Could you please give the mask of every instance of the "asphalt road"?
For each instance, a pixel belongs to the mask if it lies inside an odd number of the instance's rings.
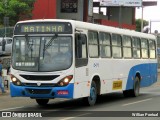
[[[153,85],[149,87],[143,88],[141,89],[141,93],[139,97],[131,98],[125,98],[121,92],[117,93],[112,93],[104,95],[101,96],[97,104],[94,106],[89,107],[84,104],[81,99],[73,100],[60,99],[56,99],[50,100],[49,104],[45,107],[41,107],[37,105],[37,103],[33,100],[29,98],[11,98],[8,93],[4,94],[5,95],[0,94],[0,111],[3,112],[12,112],[12,114],[12,115],[16,118],[3,118],[0,120],[5,119],[17,119],[16,114],[13,114],[13,112],[16,112],[22,114],[19,116],[24,115],[28,116],[28,115],[32,118],[21,118],[21,117],[18,119],[44,119],[51,120],[49,119],[60,120],[75,120],[88,119],[95,120],[99,119],[110,120],[160,120],[160,80],[159,78],[158,82]],[[29,114],[36,113],[38,117],[39,118],[34,118]],[[155,115],[155,117],[148,117],[148,115]],[[42,118],[39,117],[42,116]]]

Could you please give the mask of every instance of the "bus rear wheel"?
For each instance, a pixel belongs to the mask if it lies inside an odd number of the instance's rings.
[[[131,91],[131,95],[132,97],[136,97],[139,96],[140,86],[140,81],[139,77],[136,76],[134,83],[133,89]]]
[[[36,101],[40,106],[44,106],[48,104],[47,103],[49,102],[49,99],[36,99]]]
[[[134,81],[133,88],[134,89],[128,90],[123,91],[123,95],[126,97],[135,97],[139,96],[140,86],[140,81],[139,77],[136,76]]]
[[[90,105],[88,106],[92,106],[95,105],[97,98],[97,90],[96,83],[93,81],[92,80],[90,91],[90,96],[89,96],[85,98],[84,99],[85,104]]]

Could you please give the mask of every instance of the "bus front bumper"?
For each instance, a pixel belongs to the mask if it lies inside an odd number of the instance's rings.
[[[10,93],[11,97],[25,97],[36,98],[34,99],[39,98],[49,98],[47,99],[51,98],[49,99],[56,98],[73,98],[73,93],[74,85],[75,84],[71,83],[64,87],[33,87],[19,86],[15,86],[11,81],[10,86]]]

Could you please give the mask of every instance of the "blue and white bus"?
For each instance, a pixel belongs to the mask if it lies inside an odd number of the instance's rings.
[[[103,94],[120,91],[122,91],[125,96],[138,96],[140,88],[149,86],[157,81],[157,71],[156,38],[154,35],[137,32],[129,30],[122,29],[100,25],[71,20],[47,19],[41,20],[31,20],[18,22],[15,26],[13,40],[11,63],[11,72],[10,93],[12,97],[29,97],[36,100],[39,105],[46,105],[50,99],[59,98],[66,98],[71,99],[84,98],[87,104],[92,105],[96,103],[97,96]]]

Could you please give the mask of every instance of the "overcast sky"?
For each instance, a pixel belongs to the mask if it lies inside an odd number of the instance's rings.
[[[157,6],[144,7],[143,12],[143,19],[148,21],[152,21],[151,27],[151,31],[154,32],[156,30],[158,30],[160,33],[160,4],[160,0],[157,0]],[[136,8],[136,19],[141,18],[142,18],[142,9],[140,8]],[[149,1],[154,1],[156,0],[147,0]],[[159,22],[152,22],[154,21],[159,21]],[[144,0],[146,1],[148,1],[146,0]]]

